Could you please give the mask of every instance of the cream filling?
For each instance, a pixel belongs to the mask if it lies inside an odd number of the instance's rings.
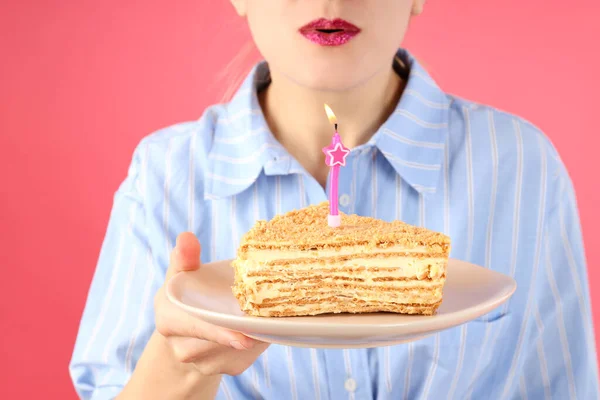
[[[378,273],[370,272],[363,278],[368,279],[374,277],[407,278],[415,277],[417,278],[430,277],[434,279],[440,277],[444,272],[447,262],[446,258],[423,258],[401,257],[388,257],[386,258],[357,258],[330,263],[326,261],[322,262],[281,265],[265,265],[255,260],[237,260],[238,272],[242,273],[243,280],[250,282],[267,278],[265,277],[248,277],[248,273],[265,272],[282,272],[277,278],[292,278],[295,272],[306,272],[330,274],[341,273],[345,276],[360,277],[366,272],[349,272],[339,271],[340,269],[364,267],[393,268],[393,270],[378,271]]]
[[[308,281],[297,281],[293,283],[289,283],[285,282],[253,284],[247,285],[246,289],[256,293],[261,292],[272,291],[288,295],[299,290],[306,291],[311,291],[328,292],[333,291],[337,292],[342,291],[373,291],[390,290],[405,290],[410,289],[427,290],[445,283],[445,280],[440,279],[432,280],[386,281],[366,281],[362,282],[339,280],[333,278],[325,278],[319,281],[330,286],[321,286]],[[340,288],[341,285],[349,285],[349,287]]]
[[[398,289],[410,289],[402,291],[377,291],[377,289],[372,287],[359,287],[343,289],[337,288],[324,288],[318,289],[318,296],[313,293],[315,289],[309,288],[300,288],[291,292],[278,290],[284,285],[277,285],[280,287],[266,287],[266,285],[262,285],[256,290],[252,290],[252,296],[247,299],[248,303],[260,304],[267,300],[283,297],[282,302],[293,301],[306,298],[310,296],[311,301],[318,301],[319,299],[334,296],[342,298],[357,298],[367,301],[372,300],[402,302],[406,303],[419,301],[410,301],[406,299],[418,299],[429,298],[433,296],[441,298],[442,290],[439,286],[441,282],[425,281],[418,286],[398,285]]]
[[[343,289],[344,291],[357,293],[358,297],[362,298],[361,294],[375,290],[381,287],[393,287],[399,289],[411,289],[423,291],[424,290],[428,291],[432,288],[441,284],[441,280],[427,281],[418,281],[374,281],[368,282],[368,281],[356,283],[357,287],[353,288]],[[284,283],[267,283],[256,285],[254,280],[254,282],[245,287],[252,295],[250,300],[255,303],[261,303],[265,300],[285,296],[290,296],[290,288],[294,292],[305,292],[316,289],[303,287],[295,289],[292,285]],[[345,283],[352,284],[356,282],[337,281],[333,278],[325,278],[322,282],[326,283],[343,284]],[[326,288],[319,288],[320,293],[335,292],[339,293],[340,289],[324,287]],[[288,291],[281,291],[282,287]]]
[[[322,273],[328,276],[321,279],[319,283],[361,285],[355,289],[348,289],[349,292],[353,292],[362,298],[361,294],[382,287],[394,287],[399,289],[410,288],[421,290],[431,290],[432,287],[440,284],[440,278],[445,273],[446,259],[416,259],[405,257],[391,257],[383,260],[379,259],[354,259],[330,264],[318,265],[326,270],[316,270],[315,264],[290,264],[286,266],[277,266],[277,269],[269,268],[269,272],[282,272],[273,276],[247,276],[247,272],[260,270],[260,264],[250,261],[241,261],[238,270],[246,272],[242,274],[243,287],[247,293],[249,302],[259,304],[268,299],[289,295],[290,292],[281,292],[282,288],[293,290],[295,285],[302,285],[303,276],[294,277],[294,271],[312,271],[316,275]],[[392,267],[396,269],[376,272],[366,271],[358,271],[354,272],[340,271],[341,268],[356,267],[358,266],[373,267]],[[414,280],[402,281],[375,281],[374,278],[414,278]],[[349,277],[362,278],[364,282],[336,280],[336,277]],[[271,278],[282,278],[284,282],[272,283],[256,283]],[[300,279],[296,282],[285,281],[291,279]],[[430,277],[434,280],[418,280]],[[307,291],[306,287],[298,290]],[[332,290],[327,287],[321,290]]]
[[[328,310],[328,311],[333,310],[345,312],[346,310],[350,310],[350,308],[343,307],[343,303],[335,302],[322,302],[318,304],[295,305],[282,304],[266,307],[262,307],[258,310],[260,313],[271,312],[279,312],[287,310],[291,308],[298,314],[315,311]],[[405,303],[393,302],[397,304],[423,304],[424,306],[436,304],[440,299],[432,299],[429,301],[425,301],[416,298],[414,302],[403,302]],[[377,302],[375,303],[367,304],[367,306],[375,306],[373,305],[383,306],[382,302]]]
[[[412,248],[407,248],[403,246],[395,246],[384,248],[370,248],[361,244],[360,246],[348,246],[337,249],[307,250],[302,251],[298,250],[283,250],[261,249],[252,249],[247,252],[246,257],[249,260],[264,262],[279,260],[288,260],[302,258],[321,258],[364,254],[412,253],[421,254],[432,251],[423,246]],[[441,245],[439,250],[441,253]]]

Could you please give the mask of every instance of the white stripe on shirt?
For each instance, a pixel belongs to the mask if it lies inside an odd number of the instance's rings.
[[[269,349],[268,349],[261,355],[262,359],[263,368],[265,376],[264,375],[265,381],[265,385],[267,388],[271,388],[270,372],[269,365],[269,360],[268,356],[269,352]]]
[[[528,399],[526,386],[525,383],[525,376],[523,375],[521,375],[519,382],[519,389],[521,397],[521,400],[526,400]]]
[[[426,380],[422,398],[423,396],[424,400],[429,398],[429,394],[433,385],[435,373],[436,373],[439,360],[440,346],[440,333],[436,333],[435,336],[434,350],[433,353],[429,373]]]
[[[294,365],[292,349],[291,347],[286,347],[287,360],[289,376],[289,380],[292,400],[296,400],[298,397],[296,383],[296,378],[294,369]]]
[[[147,270],[149,271],[149,275],[144,287],[142,298],[142,303],[140,311],[137,318],[136,326],[131,337],[126,354],[125,361],[125,366],[126,372],[130,377],[133,371],[132,360],[133,351],[137,340],[143,328],[143,324],[149,312],[148,307],[151,303],[150,300],[152,297],[150,291],[155,280],[156,270],[153,260],[151,250],[148,248],[146,258],[147,264]]]
[[[570,397],[572,399],[576,399],[575,383],[574,372],[573,373],[571,354],[569,348],[565,321],[563,311],[563,302],[554,275],[553,263],[549,247],[548,238],[548,234],[546,233],[545,247],[546,269],[549,284],[555,303],[557,324],[563,356],[564,357],[566,373],[568,382]]]
[[[434,123],[422,120],[414,114],[404,109],[399,109],[395,111],[395,115],[400,115],[405,117],[415,123],[425,128],[432,129],[445,129],[449,126],[446,122],[440,123]]]
[[[315,391],[315,400],[320,400],[321,398],[320,392],[319,367],[318,359],[317,354],[317,350],[315,349],[311,349],[310,348],[313,379],[313,383]]]
[[[236,196],[230,196],[230,219],[229,223],[231,227],[232,245],[234,250],[239,247],[239,234],[237,214],[236,201]]]
[[[436,164],[426,164],[414,162],[406,161],[393,156],[392,154],[388,152],[382,151],[382,155],[383,154],[389,159],[394,162],[407,167],[412,168],[430,171],[439,171],[441,168],[441,166]]]
[[[542,379],[545,397],[545,399],[551,399],[550,380],[548,374],[548,369],[545,355],[543,347],[543,340],[540,338],[537,342],[536,349],[537,347],[537,352],[540,363],[540,368]],[[533,309],[534,316],[538,330],[541,334],[544,329],[537,305]],[[526,381],[524,381],[523,384],[526,393]]]
[[[163,221],[163,226],[164,236],[166,247],[166,254],[170,254],[172,250],[172,246],[169,227],[170,198],[170,183],[171,179],[172,159],[173,138],[171,138],[168,143],[167,151],[165,156],[166,160],[165,170],[164,191]]]
[[[221,385],[220,385],[227,400],[234,400],[230,389],[229,388],[225,378],[222,378],[221,381]]]
[[[431,108],[441,109],[445,110],[450,108],[450,102],[446,103],[437,103],[429,100],[419,92],[416,91],[412,89],[408,89],[403,92],[403,96],[408,95],[414,96],[416,98],[422,103],[428,107]]]
[[[567,257],[569,269],[571,273],[572,280],[574,284],[579,305],[580,311],[582,317],[588,315],[588,310],[586,309],[584,296],[580,278],[577,269],[577,264],[574,259],[573,252],[569,239],[565,222],[564,206],[561,202],[558,206],[559,208],[559,214],[560,232],[563,243],[565,253]],[[594,335],[592,331],[592,327],[586,323],[584,325],[590,346],[595,345],[595,341],[593,339]]]
[[[492,183],[490,205],[490,212],[487,229],[486,252],[486,267],[492,269],[492,245],[494,221],[497,194],[498,180],[498,153],[496,137],[496,131],[494,119],[492,111],[488,111],[492,161]]]
[[[194,232],[195,228],[195,201],[196,195],[195,188],[196,190],[195,173],[195,163],[196,143],[198,134],[194,134],[190,140],[189,163],[188,174],[189,172],[188,193],[188,232]]]
[[[423,141],[419,141],[407,138],[387,128],[382,129],[383,134],[384,134],[399,142],[406,144],[410,146],[427,148],[434,149],[442,149],[446,146],[442,143],[429,142]]]
[[[352,379],[353,379],[353,371],[352,367],[350,354],[348,349],[344,349],[343,352],[345,367],[346,374],[347,378]],[[354,391],[348,391],[349,397],[350,400],[354,400],[355,399],[355,395]]]
[[[221,136],[214,138],[214,143],[220,144],[231,145],[238,145],[247,141],[255,138],[268,131],[265,127],[261,127],[256,129],[251,130],[243,135],[239,135],[228,137]]]
[[[125,283],[122,295],[122,303],[120,308],[119,306],[119,315],[116,326],[112,331],[107,342],[102,357],[102,361],[107,364],[112,351],[114,351],[113,344],[121,330],[125,321],[125,318],[128,307],[129,298],[132,291],[131,289],[136,269],[139,249],[135,247],[132,253],[130,266],[129,266]]]
[[[241,186],[249,185],[255,182],[255,177],[245,178],[232,178],[219,175],[208,172],[204,172],[206,177],[219,182],[224,183],[228,185]]]
[[[465,256],[467,260],[472,261],[472,254],[474,235],[474,198],[473,175],[472,142],[472,131],[470,115],[468,107],[463,107],[463,112],[465,116],[465,137],[466,159],[466,171],[468,210],[468,217],[467,244]],[[458,361],[450,388],[448,394],[448,398],[452,398],[457,387],[462,371],[464,359],[467,334],[467,325],[463,324],[460,329],[461,331],[460,338],[460,343],[458,351]]]
[[[262,110],[260,109],[244,109],[237,112],[233,115],[226,117],[222,117],[218,119],[217,123],[220,124],[225,125],[229,125],[241,119],[250,115],[262,115]]]
[[[252,154],[242,157],[229,156],[224,154],[212,153],[208,159],[215,161],[219,161],[234,165],[239,165],[250,164],[259,160],[262,154],[267,150],[271,148],[277,148],[281,147],[272,143],[264,143],[256,150]]]
[[[414,353],[414,343],[410,342],[408,345],[408,358],[406,362],[407,369],[406,371],[405,380],[404,393],[403,400],[412,400],[409,398],[411,383],[411,367],[413,363]]]
[[[82,355],[82,359],[87,361],[91,350],[92,349],[99,331],[103,325],[111,302],[117,281],[120,274],[120,270],[122,266],[122,260],[123,256],[126,233],[130,233],[132,229],[132,225],[135,218],[137,209],[136,204],[132,204],[129,209],[130,220],[129,221],[126,229],[120,233],[120,239],[115,262],[115,266],[111,274],[110,282],[106,294],[107,301],[102,303],[102,307],[93,329],[87,345]]]

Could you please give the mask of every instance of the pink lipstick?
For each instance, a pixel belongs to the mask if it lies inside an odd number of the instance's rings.
[[[354,25],[342,19],[338,19],[330,20],[322,18],[313,21],[300,28],[299,31],[305,38],[316,44],[323,46],[340,46],[346,43],[359,34],[361,30]]]

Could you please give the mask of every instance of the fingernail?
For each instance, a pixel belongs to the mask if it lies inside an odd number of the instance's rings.
[[[247,350],[247,348],[239,341],[231,341],[230,344],[230,346],[238,350]]]

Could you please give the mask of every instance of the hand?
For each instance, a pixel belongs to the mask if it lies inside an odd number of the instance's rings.
[[[155,295],[155,311],[156,329],[164,338],[178,361],[194,367],[204,376],[221,375],[219,374],[237,375],[245,371],[268,346],[269,344],[260,342],[233,331],[207,323],[189,314],[172,304],[166,297],[164,286]],[[178,273],[188,271],[194,271],[200,268],[200,244],[195,236],[190,233],[183,233],[177,239],[176,245],[171,255],[165,282]]]

